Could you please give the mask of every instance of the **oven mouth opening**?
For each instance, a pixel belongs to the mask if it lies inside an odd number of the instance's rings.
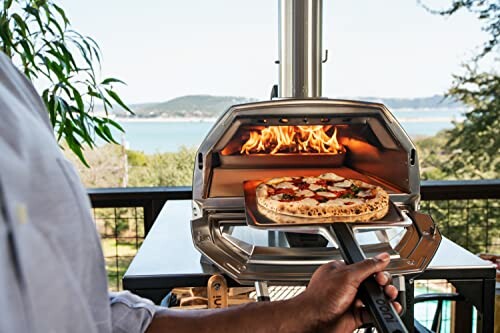
[[[232,139],[220,153],[223,156],[265,156],[269,155],[278,156],[298,155],[309,156],[323,156],[342,155],[346,153],[346,147],[339,142],[338,127],[343,125],[271,125],[269,126],[242,126],[235,134]]]

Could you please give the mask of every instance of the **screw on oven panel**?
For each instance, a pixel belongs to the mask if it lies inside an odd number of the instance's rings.
[[[411,266],[415,265],[415,261],[413,260],[408,260],[405,262],[409,265],[413,265]]]
[[[218,291],[221,287],[220,283],[215,283],[213,286],[216,291]]]
[[[196,237],[197,241],[200,242],[208,241],[211,238],[207,235],[197,234]]]

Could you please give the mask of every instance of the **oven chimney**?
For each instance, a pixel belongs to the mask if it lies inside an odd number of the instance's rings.
[[[322,0],[279,0],[279,76],[278,97],[285,98],[316,98],[321,97],[322,79]]]

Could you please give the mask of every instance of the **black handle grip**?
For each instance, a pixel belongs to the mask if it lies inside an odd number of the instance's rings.
[[[378,332],[385,333],[407,333],[408,331],[402,322],[391,303],[386,297],[381,287],[379,286],[374,277],[370,277],[363,282],[359,289],[359,297],[368,308],[374,320]],[[351,227],[344,223],[333,223],[332,228],[335,235],[344,260],[348,264],[359,262],[365,259],[364,255],[359,245],[356,240]]]

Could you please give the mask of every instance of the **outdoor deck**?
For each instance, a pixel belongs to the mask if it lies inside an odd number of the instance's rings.
[[[173,200],[190,200],[192,191],[190,187],[165,187],[161,188],[132,188],[92,189],[88,191],[93,205],[97,226],[102,238],[111,289],[121,289],[123,275],[166,202]],[[487,252],[492,253],[500,253],[500,180],[485,180],[483,181],[427,181],[422,183],[421,192],[422,197],[421,210],[432,215],[444,236],[473,253]],[[419,281],[414,288],[419,292],[454,292],[453,287],[446,281],[427,281]],[[445,303],[443,311],[443,328],[448,329],[453,321],[449,316],[452,312],[449,304]],[[422,319],[431,325],[436,301],[429,307],[416,313],[429,313]]]

